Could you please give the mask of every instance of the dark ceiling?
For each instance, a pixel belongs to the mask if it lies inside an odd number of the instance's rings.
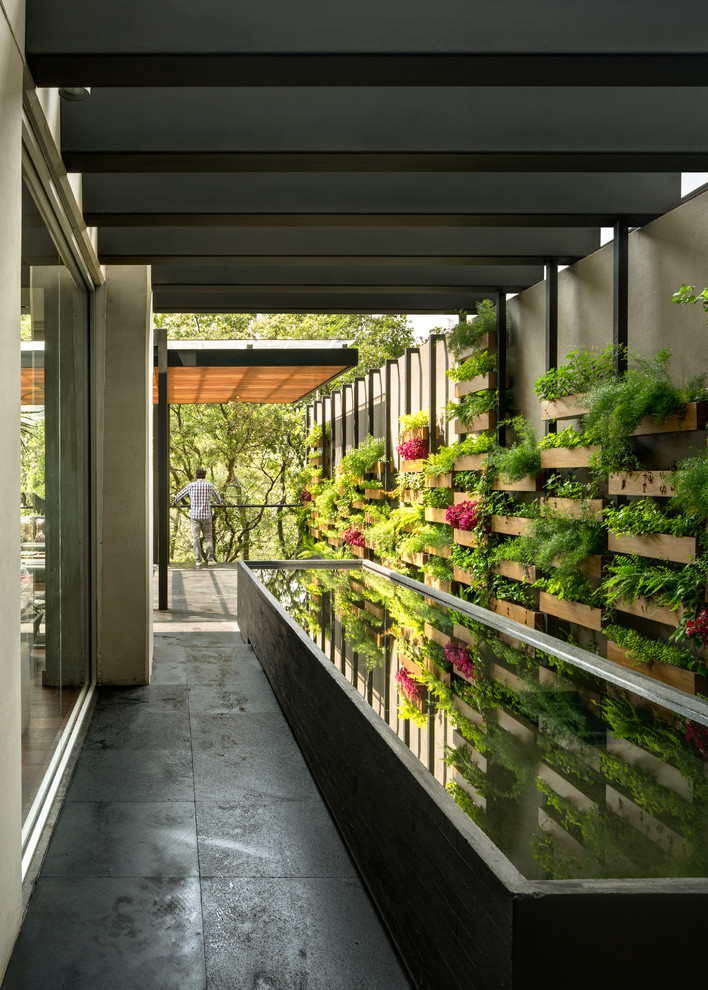
[[[484,4],[467,0],[365,0],[344,6],[328,0],[179,3],[172,1],[27,0],[27,61],[37,86],[92,86],[91,98],[62,106],[62,153],[68,170],[84,172],[84,214],[97,229],[101,262],[152,264],[156,311],[308,311],[441,312],[473,308],[475,301],[494,291],[518,291],[542,279],[544,262],[569,263],[599,248],[599,228],[619,221],[638,226],[678,205],[681,171],[708,170],[708,72],[708,25],[704,0],[610,2],[606,0],[505,0]]]

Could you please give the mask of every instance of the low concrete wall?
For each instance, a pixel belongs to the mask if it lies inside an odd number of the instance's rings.
[[[595,880],[527,882],[468,817],[447,796],[433,778],[261,584],[244,563],[239,564],[238,611],[241,634],[253,646],[327,804],[419,990],[568,990],[642,986],[646,990],[662,987],[679,972],[683,980],[703,976],[704,962],[700,940],[687,937],[708,907],[707,880]]]

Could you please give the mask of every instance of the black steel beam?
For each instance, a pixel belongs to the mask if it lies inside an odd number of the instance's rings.
[[[203,173],[88,173],[83,177],[82,200],[84,217],[89,226],[206,225],[412,225],[467,226],[475,225],[610,226],[620,214],[637,226],[674,208],[680,201],[680,173],[447,173],[443,176],[424,173],[351,173],[286,173],[253,174]]]
[[[555,261],[548,263],[546,270],[546,342],[545,365],[546,371],[557,368],[558,359],[558,266]],[[556,433],[556,421],[546,421],[546,433]]]
[[[628,243],[629,231],[627,222],[623,219],[616,222],[614,226],[613,257],[613,351],[615,371],[619,373],[623,372],[627,366],[628,326],[629,257]]]
[[[506,385],[507,363],[507,314],[506,295],[504,291],[499,291],[496,296],[497,346],[497,402],[496,407],[497,429],[497,441],[500,446],[505,446],[507,429],[504,424],[507,417],[507,395]]]
[[[169,486],[170,442],[170,410],[168,400],[168,370],[167,331],[158,329],[157,334],[158,410],[157,414],[158,428],[158,515],[157,523],[158,529],[158,610],[163,611],[168,610],[169,531],[170,527],[169,510],[170,499]]]

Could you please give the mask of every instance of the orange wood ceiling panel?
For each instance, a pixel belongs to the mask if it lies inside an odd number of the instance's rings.
[[[326,366],[314,365],[310,366],[260,367],[170,367],[168,371],[168,403],[173,404],[200,403],[223,403],[236,401],[254,403],[288,403],[296,401],[336,375],[348,369],[347,365]],[[153,377],[153,402],[157,404],[157,371]]]

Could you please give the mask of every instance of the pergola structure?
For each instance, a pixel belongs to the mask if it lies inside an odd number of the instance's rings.
[[[708,110],[708,27],[700,0],[681,0],[669,9],[659,0],[570,4],[565,0],[479,2],[372,0],[346,5],[314,0],[230,4],[215,0],[176,8],[170,0],[105,4],[86,0],[28,0],[27,61],[36,85],[92,88],[90,99],[62,106],[61,149],[67,169],[83,173],[83,209],[88,224],[98,227],[98,252],[103,263],[151,263],[156,311],[291,312],[438,312],[473,309],[475,302],[493,292],[519,291],[543,279],[543,266],[568,263],[598,249],[600,226],[640,225],[678,205],[681,172],[708,169],[708,142],[700,122]]]

